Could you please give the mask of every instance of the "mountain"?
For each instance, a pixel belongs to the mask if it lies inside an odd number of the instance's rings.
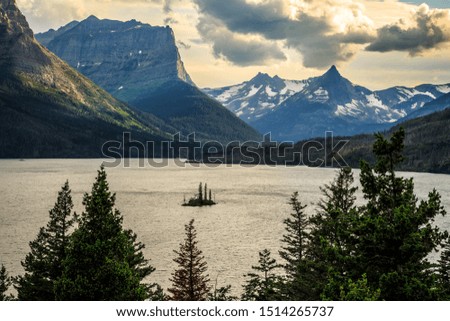
[[[331,131],[336,135],[349,135],[371,131],[382,128],[406,115],[385,105],[378,96],[366,88],[352,84],[350,81],[341,76],[337,69],[333,66],[322,76],[309,79],[308,83],[302,90],[285,101],[271,113],[254,121],[253,126],[262,132],[272,132],[273,137],[278,140],[296,141],[300,139],[323,136],[326,131]]]
[[[0,157],[5,158],[52,157],[101,157],[101,146],[108,140],[122,140],[122,133],[126,131],[131,132],[134,139],[145,141],[150,140],[159,141],[170,136],[164,131],[171,129],[155,116],[146,115],[135,111],[113,97],[76,71],[37,42],[25,18],[17,7],[15,0],[0,0]]]
[[[450,92],[450,85],[423,85],[413,88],[395,87],[381,91],[372,91],[364,87],[354,84],[340,74],[336,67],[332,66],[324,75],[301,81],[288,81],[266,75],[264,83],[255,81],[261,78],[259,75],[248,82],[235,86],[226,87],[218,89],[205,89],[206,93],[217,99],[243,119],[263,133],[271,132],[274,139],[294,141],[302,139],[323,136],[326,131],[332,131],[336,135],[351,135],[387,129],[397,122],[407,119],[408,115],[414,115],[416,110],[421,110],[421,116],[433,110],[426,111],[425,104]],[[288,91],[287,87],[295,90]]]
[[[36,37],[48,43],[46,47],[114,96],[144,111],[162,117],[166,123],[186,135],[195,132],[198,138],[205,140],[217,140],[221,142],[255,140],[260,139],[260,134],[235,116],[217,102],[197,89],[185,69],[178,50],[173,32],[170,27],[156,27],[133,20],[126,22],[99,19],[92,16],[78,23],[74,22],[62,28],[62,32],[47,32]]]
[[[72,22],[61,28],[57,32],[51,31],[37,35],[36,39],[45,45],[49,49],[80,72],[92,80],[117,98],[127,102],[138,97],[142,92],[146,92],[168,81],[180,79],[189,83],[194,84],[185,69],[176,45],[173,30],[168,27],[156,27],[133,20],[125,22],[103,19],[102,21],[93,15],[80,22]]]
[[[202,90],[220,102],[239,117],[250,124],[259,118],[269,113],[287,99],[293,95],[299,92],[304,88],[308,81],[300,81],[284,80],[276,76],[272,78],[268,74],[260,73],[249,81],[236,85],[213,89],[207,88]]]

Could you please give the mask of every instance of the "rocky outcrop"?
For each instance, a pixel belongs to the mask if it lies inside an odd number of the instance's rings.
[[[168,81],[175,80],[181,80],[193,84],[191,79],[185,69],[176,45],[174,33],[170,27],[156,27],[133,20],[126,22],[110,20],[101,20],[93,16],[91,16],[78,24],[73,22],[59,30],[37,35],[37,39],[47,43],[47,47],[65,61],[116,97],[125,101],[129,101],[138,98],[141,92],[147,93],[153,89]]]

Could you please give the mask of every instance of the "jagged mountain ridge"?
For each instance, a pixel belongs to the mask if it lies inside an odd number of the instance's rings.
[[[69,28],[64,27],[63,32],[55,31],[58,35],[48,43],[48,48],[64,60],[115,96],[144,112],[156,115],[185,136],[195,132],[197,138],[203,141],[214,140],[221,142],[259,140],[260,134],[220,104],[199,90],[193,83],[186,71],[177,48],[173,31],[168,27],[155,27],[132,20],[125,22],[104,19],[100,20],[92,16]],[[48,37],[48,32],[39,37]]]
[[[15,0],[0,0],[0,157],[16,158],[39,157],[100,157],[103,142],[114,139],[121,139],[123,130],[132,132],[138,140],[161,140],[170,137],[162,128],[168,128],[162,121],[153,116],[140,114],[117,100],[83,76],[78,73],[35,40],[33,33],[24,17],[17,6]]]
[[[265,75],[264,84],[257,86],[256,77],[249,81],[239,85],[215,89],[205,89],[204,91],[221,102],[227,107],[261,132],[271,132],[274,138],[281,140],[297,140],[319,136],[323,136],[325,131],[332,131],[337,135],[350,135],[384,129],[422,108],[427,103],[441,96],[450,91],[450,85],[423,85],[413,88],[395,87],[380,91],[372,91],[364,87],[353,84],[341,75],[334,65],[324,75],[301,81],[294,81],[299,86],[287,98],[284,94],[288,86],[282,78]],[[271,107],[267,108],[268,101],[265,92],[272,92],[270,99]],[[253,92],[249,93],[247,88],[254,88]],[[275,105],[273,101],[281,101]],[[423,111],[421,115],[427,114]]]
[[[217,100],[242,119],[251,124],[255,120],[265,115],[278,106],[287,99],[304,88],[308,81],[283,80],[277,76],[272,78],[268,74],[262,73],[258,73],[255,77],[248,81],[240,84],[216,89],[206,88],[203,91]]]

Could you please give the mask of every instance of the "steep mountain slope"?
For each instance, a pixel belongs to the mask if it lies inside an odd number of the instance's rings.
[[[146,140],[160,140],[169,136],[161,129],[169,129],[163,122],[155,117],[141,115],[120,102],[78,73],[37,42],[25,18],[19,10],[14,0],[0,0],[0,157],[16,158],[35,157],[101,157],[101,147],[104,142],[114,139],[121,140],[123,131],[133,132],[135,139]]]
[[[180,129],[181,134],[186,136],[190,134],[195,133],[197,139],[204,141],[209,140],[214,140],[224,143],[235,141],[245,142],[250,140],[255,141],[261,141],[261,135],[243,121],[236,117],[218,102],[210,98],[195,87],[181,81],[167,83],[147,98],[139,99],[131,103],[141,110],[149,112],[168,123],[174,127]]]
[[[92,16],[54,37],[47,45],[50,50],[119,99],[123,100],[145,112],[149,112],[162,116],[167,123],[183,133],[197,133],[197,137],[203,140],[217,140],[224,143],[234,139],[242,141],[259,139],[260,135],[248,125],[237,118],[225,108],[201,92],[195,87],[185,69],[177,48],[173,31],[168,27],[155,27],[132,20],[127,22],[108,20],[100,20]],[[37,38],[49,37],[47,32]]]

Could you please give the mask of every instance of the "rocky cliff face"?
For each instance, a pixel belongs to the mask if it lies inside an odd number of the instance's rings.
[[[168,81],[175,80],[181,80],[193,84],[185,69],[176,45],[173,30],[168,27],[155,27],[133,20],[126,22],[107,20],[100,20],[92,16],[79,23],[73,22],[57,31],[50,31],[43,34],[37,35],[37,39],[46,43],[49,49],[72,66],[119,99],[126,101],[134,100],[143,92],[147,93],[153,89]]]

